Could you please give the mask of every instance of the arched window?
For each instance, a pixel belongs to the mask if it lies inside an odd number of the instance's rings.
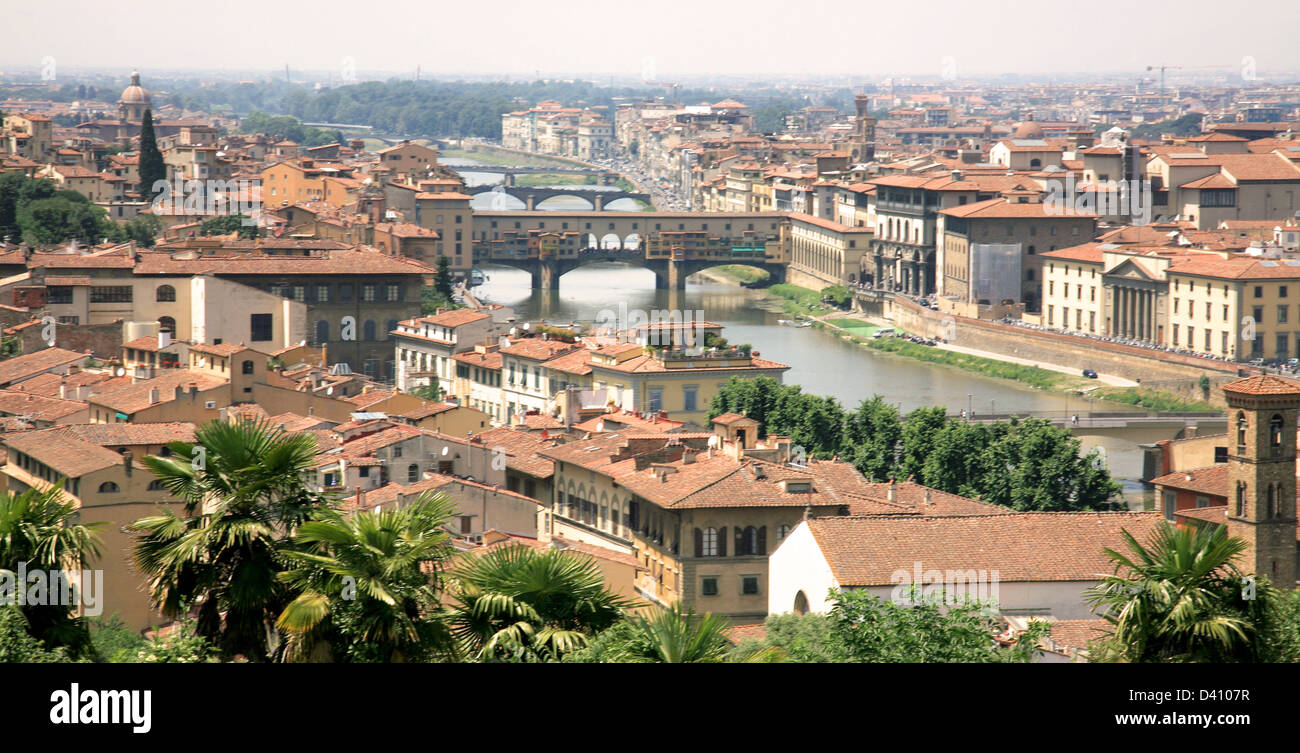
[[[1270,421],[1270,446],[1273,456],[1280,456],[1282,451],[1283,439],[1283,426],[1284,422],[1281,415],[1275,413]]]
[[[701,556],[718,556],[718,530],[712,527],[703,529],[702,538]]]
[[[155,480],[150,482],[148,486],[148,491],[161,491],[165,489],[163,483],[159,480]]]
[[[757,529],[753,526],[748,526],[743,531],[741,545],[736,553],[738,555],[752,555],[757,553],[758,549],[758,534]]]
[[[176,291],[174,287],[170,285],[160,285],[156,290],[156,302],[176,302]]]
[[[394,319],[391,319],[387,321],[385,326],[386,338],[390,340],[395,339],[395,335],[393,333],[397,328],[398,324],[398,320]]]
[[[778,527],[778,541],[782,541],[784,539],[791,529],[791,525],[787,524],[784,524]]]
[[[1041,166],[1041,160],[1037,158],[1033,158],[1030,162],[1030,168],[1037,168]]]
[[[174,318],[169,316],[163,316],[158,319],[160,332],[167,332],[174,335],[176,331],[176,323]]]
[[[330,327],[328,320],[319,320],[316,324],[316,336],[315,338],[318,343],[324,343],[329,341]]]
[[[407,474],[408,482],[415,482],[419,480],[420,473],[418,464],[410,464],[408,467],[408,472]]]
[[[1247,420],[1244,412],[1239,412],[1236,419],[1238,452],[1244,452],[1246,443],[1247,429]]]
[[[796,594],[793,606],[793,610],[796,614],[801,615],[807,614],[809,607],[808,601],[805,593],[801,590]]]
[[[120,490],[117,484],[113,482],[104,482],[99,486],[98,493],[118,493]]]
[[[241,370],[242,374],[247,375],[254,374],[254,362],[251,360],[244,360],[241,366]]]
[[[363,339],[367,341],[372,341],[376,339],[376,324],[374,320],[366,320],[363,329]]]

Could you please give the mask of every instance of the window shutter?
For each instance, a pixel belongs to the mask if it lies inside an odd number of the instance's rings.
[[[719,529],[718,536],[718,556],[727,556],[727,527],[723,527]]]
[[[699,528],[694,528],[694,557],[703,557],[703,531]]]
[[[760,555],[766,555],[766,526],[760,526],[758,530],[757,543],[758,550],[756,553]]]
[[[735,555],[740,556],[749,553],[746,548],[746,543],[744,533],[745,529],[739,526],[737,526],[735,530]]]

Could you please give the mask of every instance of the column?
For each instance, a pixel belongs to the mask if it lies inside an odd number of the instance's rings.
[[[1138,289],[1136,299],[1137,314],[1136,317],[1137,326],[1136,331],[1136,338],[1140,340],[1145,340],[1146,316],[1146,306],[1145,291]]]
[[[1127,336],[1128,322],[1128,302],[1127,289],[1123,287],[1117,287],[1117,293],[1119,296],[1119,309],[1120,323],[1118,329],[1118,335],[1122,337]]]
[[[1147,295],[1148,301],[1148,320],[1147,341],[1155,343],[1157,336],[1156,296],[1155,291],[1148,291]]]

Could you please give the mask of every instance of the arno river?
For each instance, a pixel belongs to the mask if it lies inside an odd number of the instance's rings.
[[[654,274],[644,269],[618,264],[595,264],[575,270],[562,278],[559,291],[532,290],[528,273],[499,265],[480,267],[489,279],[474,292],[484,301],[512,306],[520,319],[540,318],[554,324],[595,321],[602,310],[618,311],[620,304],[647,311],[669,309],[699,311],[706,320],[725,325],[723,336],[733,343],[749,343],[766,358],[790,365],[783,382],[800,385],[806,393],[834,396],[848,409],[878,393],[905,413],[919,406],[944,405],[953,415],[972,405],[976,413],[1036,412],[1083,413],[1090,407],[1084,399],[1039,391],[1010,382],[877,352],[844,341],[820,329],[784,326],[777,321],[786,317],[765,293],[728,285],[689,281],[685,292],[654,290]],[[1085,449],[1099,444],[1105,451],[1112,474],[1124,484],[1131,505],[1143,502],[1150,496],[1137,481],[1141,474],[1142,456],[1136,444],[1120,437],[1084,437]],[[589,209],[585,201],[560,197],[545,202],[544,209],[561,210]],[[466,174],[471,186],[497,176]],[[481,195],[474,200],[475,208],[488,208],[489,197]],[[519,208],[510,197],[497,198],[511,203],[501,209]]]

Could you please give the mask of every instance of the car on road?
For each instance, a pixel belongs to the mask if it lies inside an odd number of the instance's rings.
[[[1095,370],[1091,369],[1085,369],[1082,373],[1083,376],[1087,378],[1094,379],[1098,378],[1098,374]]]

